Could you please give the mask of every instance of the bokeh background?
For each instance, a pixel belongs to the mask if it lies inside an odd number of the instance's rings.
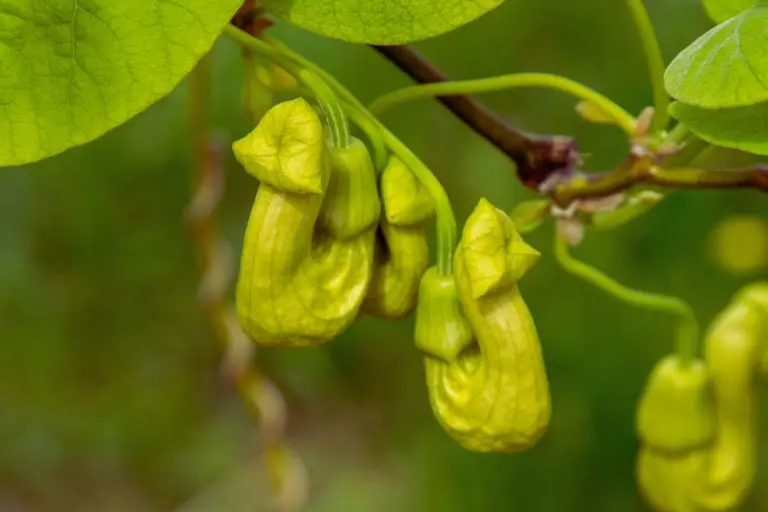
[[[196,303],[197,265],[183,217],[190,191],[186,83],[171,96],[98,141],[32,166],[0,169],[0,511],[262,511],[265,479],[253,457],[258,440],[237,395],[220,374],[220,352]],[[663,315],[630,309],[559,270],[551,257],[551,224],[528,238],[544,255],[540,264],[521,285],[540,332],[555,405],[549,435],[532,451],[514,456],[468,454],[449,439],[434,420],[428,404],[421,360],[412,340],[412,319],[394,324],[365,318],[322,349],[261,351],[261,364],[286,394],[290,408],[289,439],[307,463],[312,482],[310,511],[644,511],[635,488],[633,468],[637,445],[633,430],[633,410],[650,367],[672,348],[672,321]],[[622,1],[509,0],[500,9],[451,34],[416,45],[454,78],[479,77],[518,71],[552,71],[588,83],[637,113],[649,102],[650,90],[640,46]],[[768,201],[756,192],[679,192],[638,221],[613,233],[590,234],[576,253],[627,284],[686,297],[706,324],[743,283],[765,277],[765,253],[739,272],[739,256],[758,252],[753,236],[764,235]],[[431,101],[426,100],[389,112],[384,121],[429,164],[448,190],[462,222],[482,195],[506,210],[530,195],[516,181],[511,163]],[[576,135],[589,158],[588,169],[606,169],[626,155],[626,142],[613,128],[587,125],[575,116],[572,99],[546,90],[487,94],[487,103],[527,129]],[[272,32],[338,76],[365,102],[409,81],[374,52],[279,26]],[[214,48],[214,125],[232,138],[242,136],[250,127],[240,108],[242,65],[239,49],[225,40]],[[709,26],[696,0],[648,0],[665,55],[670,58]],[[237,251],[257,184],[229,158],[221,227]],[[768,510],[768,443],[759,445],[760,476],[745,510]],[[715,242],[721,221],[745,215],[755,220],[746,231],[725,231],[731,260]],[[747,161],[742,155],[722,151],[714,157],[724,164]]]

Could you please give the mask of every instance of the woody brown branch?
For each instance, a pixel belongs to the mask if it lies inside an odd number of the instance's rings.
[[[558,135],[538,135],[523,132],[469,95],[453,95],[437,98],[444,106],[479,135],[487,140],[510,158],[516,165],[519,179],[525,186],[541,192],[544,184],[554,180],[557,184],[546,192],[557,205],[566,206],[578,199],[605,197],[642,184],[674,189],[724,189],[747,188],[768,191],[768,167],[760,165],[751,168],[712,170],[689,168],[664,168],[651,157],[630,157],[621,165],[612,171],[585,175],[575,173],[580,157],[577,144],[572,138]],[[418,83],[448,82],[448,77],[412,48],[404,46],[372,46],[376,50]]]
[[[437,98],[441,103],[458,118],[515,162],[519,179],[527,186],[535,189],[554,174],[571,174],[579,160],[579,152],[575,141],[571,137],[556,135],[539,135],[526,132],[514,126],[470,95],[451,95]],[[448,77],[411,47],[406,45],[399,46],[372,46],[376,50],[418,83],[431,83],[448,81]]]
[[[556,204],[564,207],[579,199],[606,197],[626,190],[639,184],[651,185],[669,189],[741,189],[750,188],[768,192],[768,166],[764,165],[733,169],[709,170],[690,167],[662,167],[651,157],[636,158],[632,157],[615,170],[603,173],[595,173],[572,178],[553,187],[548,194]]]

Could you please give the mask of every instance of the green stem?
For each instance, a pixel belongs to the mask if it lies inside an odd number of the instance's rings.
[[[312,70],[296,64],[297,62],[270,44],[228,24],[224,29],[224,34],[243,47],[258,53],[272,60],[295,76],[301,82],[313,93],[325,116],[330,129],[333,142],[336,147],[343,148],[349,147],[350,141],[348,121],[340,103],[331,88]]]
[[[350,136],[349,125],[342,107],[334,93],[323,80],[307,69],[301,69],[298,73],[297,78],[309,88],[314,94],[324,113],[332,132],[332,138],[336,147],[343,148],[349,147],[350,143]]]
[[[569,253],[566,240],[556,232],[555,249],[557,261],[569,273],[590,283],[616,298],[626,303],[637,307],[669,313],[679,318],[679,325],[676,337],[676,348],[678,356],[685,364],[691,362],[697,357],[699,328],[693,310],[686,302],[679,298],[634,290],[623,285],[596,269],[576,259]]]
[[[387,164],[388,158],[388,153],[386,145],[384,141],[380,126],[359,110],[357,107],[346,102],[342,102],[342,106],[348,118],[364,132],[372,149],[374,163],[377,170],[381,172]]]
[[[384,95],[378,98],[370,104],[369,109],[377,115],[399,103],[427,97],[472,94],[515,88],[541,87],[563,91],[595,105],[608,116],[620,127],[630,135],[634,133],[636,120],[621,107],[603,95],[584,85],[569,79],[555,75],[542,73],[520,73],[480,79],[416,85],[403,88]]]
[[[681,123],[677,123],[665,136],[663,142],[665,144],[678,145],[682,144],[691,137],[692,133],[686,124]]]
[[[660,135],[665,129],[669,121],[668,109],[670,101],[665,89],[664,80],[665,62],[649,16],[642,0],[627,0],[627,4],[642,43],[650,74],[654,100],[654,115],[652,123],[652,132],[656,135]]]

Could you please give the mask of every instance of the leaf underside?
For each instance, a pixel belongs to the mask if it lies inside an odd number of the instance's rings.
[[[675,102],[670,109],[672,115],[687,126],[694,133],[702,139],[710,143],[761,155],[768,155],[768,102],[755,105],[725,109],[710,110]]]
[[[355,43],[388,45],[403,44],[435,36],[450,31],[475,19],[500,5],[505,0],[298,0],[263,0],[262,4],[272,13],[290,23],[319,34]]]
[[[0,166],[17,165],[39,160],[92,140],[129,119],[169,93],[211,47],[225,25],[240,5],[241,0],[0,0]]]

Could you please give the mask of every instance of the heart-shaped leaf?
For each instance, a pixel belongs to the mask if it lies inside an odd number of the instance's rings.
[[[241,4],[239,0],[0,0],[0,166],[22,164],[42,159],[94,139],[140,112],[172,90],[210,48],[225,25]]]
[[[505,0],[262,0],[262,4],[275,15],[292,24],[326,36],[357,43],[390,45],[407,43],[445,33],[469,22],[501,4]]]
[[[710,109],[742,106],[756,104],[768,100],[768,7],[757,7],[748,10],[712,29],[679,54],[669,66],[665,74],[666,87],[671,96],[686,104]]]
[[[721,146],[737,149],[751,153],[763,155],[768,155],[768,102],[750,106],[725,109],[709,110],[677,102],[672,104],[670,111],[673,116],[690,128],[692,132],[705,141]]]
[[[703,0],[703,4],[706,11],[710,18],[717,23],[721,23],[754,6],[755,4],[755,0]]]

